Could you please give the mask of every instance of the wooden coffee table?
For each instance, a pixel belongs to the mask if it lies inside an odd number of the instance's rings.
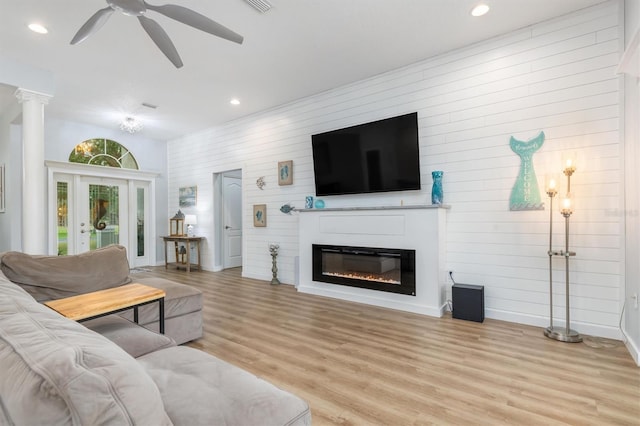
[[[164,335],[164,305],[165,291],[160,289],[136,283],[125,285],[66,298],[49,301],[44,304],[67,318],[80,322],[101,317],[130,309],[134,309],[134,322],[138,324],[138,307],[144,305],[155,302],[159,302],[159,332]]]

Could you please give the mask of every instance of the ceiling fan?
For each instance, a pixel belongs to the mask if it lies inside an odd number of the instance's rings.
[[[178,68],[182,67],[183,63],[174,45],[168,35],[157,22],[145,16],[148,10],[152,10],[182,23],[211,34],[239,44],[243,43],[243,37],[222,25],[199,13],[185,7],[171,4],[157,6],[149,4],[144,0],[106,0],[108,7],[99,10],[86,21],[69,43],[73,45],[80,43],[99,30],[106,22],[113,12],[117,10],[128,16],[136,16],[145,31],[167,58]]]

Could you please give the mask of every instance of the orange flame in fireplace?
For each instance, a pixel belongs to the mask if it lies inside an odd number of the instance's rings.
[[[401,282],[397,280],[383,277],[378,275],[357,273],[349,273],[327,272],[323,272],[323,275],[343,278],[363,280],[365,281],[380,282],[390,284],[396,284],[400,286]]]

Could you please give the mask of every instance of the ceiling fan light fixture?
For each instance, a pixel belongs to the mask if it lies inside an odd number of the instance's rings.
[[[129,133],[132,134],[142,130],[143,124],[137,119],[133,117],[129,116],[123,119],[120,125],[120,129]]]
[[[257,10],[262,13],[266,12],[272,8],[271,4],[265,0],[245,0],[246,2]]]

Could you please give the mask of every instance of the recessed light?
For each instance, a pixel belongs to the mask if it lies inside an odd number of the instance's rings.
[[[48,33],[48,29],[40,24],[34,23],[32,23],[28,25],[28,28],[32,31],[41,34],[46,34]]]
[[[240,101],[236,98],[234,98],[230,100],[230,103],[233,105],[239,105],[240,103]]]
[[[473,8],[471,12],[471,15],[475,17],[479,17],[485,15],[489,10],[490,9],[488,5],[484,4],[479,4]]]

